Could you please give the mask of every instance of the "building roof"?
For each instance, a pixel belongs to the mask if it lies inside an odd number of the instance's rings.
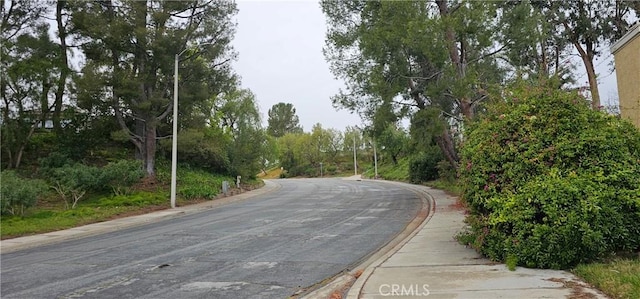
[[[635,38],[639,37],[640,35],[640,21],[637,21],[629,30],[628,32],[617,41],[610,47],[611,52],[614,54],[625,45]]]

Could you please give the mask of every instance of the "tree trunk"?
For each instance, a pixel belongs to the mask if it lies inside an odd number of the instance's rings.
[[[144,167],[148,178],[155,179],[155,164],[156,142],[156,122],[152,119],[146,121],[145,133],[144,140],[145,140],[144,145],[145,152],[144,155]]]
[[[25,138],[20,144],[19,148],[16,154],[15,161],[12,161],[13,167],[14,168],[16,169],[20,167],[21,161],[23,154],[25,148],[29,140],[33,134],[37,126],[37,124],[33,124],[30,129],[30,130],[28,134]]]
[[[67,33],[62,21],[62,11],[66,3],[66,0],[58,0],[56,8],[56,18],[58,31],[58,35],[60,40],[60,70],[61,68],[60,76],[57,83],[57,89],[55,95],[54,111],[52,117],[54,130],[60,134],[61,128],[61,114],[63,103],[63,98],[65,90],[66,81],[69,73],[66,39]]]
[[[436,142],[444,154],[446,159],[454,169],[457,169],[459,160],[454,144],[448,129],[445,129],[442,134],[442,135],[436,138]]]
[[[592,109],[596,110],[599,109],[601,105],[600,100],[599,92],[595,70],[593,63],[592,56],[587,53],[586,57],[582,57],[584,63],[588,78],[592,100]]]

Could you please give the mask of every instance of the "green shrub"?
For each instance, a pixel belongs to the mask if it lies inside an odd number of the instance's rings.
[[[443,159],[441,152],[438,147],[434,147],[429,150],[425,152],[422,152],[411,158],[409,165],[409,178],[410,182],[414,183],[418,183],[423,182],[434,180],[438,178],[438,163]]]
[[[180,132],[178,140],[178,162],[217,173],[228,173],[231,168],[229,158],[227,155],[226,148],[230,141],[228,137],[223,135],[218,135],[218,132],[212,129],[208,130],[203,130],[189,129]],[[160,140],[159,147],[162,153],[164,153],[166,158],[169,159],[171,154],[171,139]]]
[[[337,166],[335,165],[330,165],[326,166],[326,173],[330,175],[335,175],[337,172]]]
[[[109,197],[100,199],[99,205],[103,207],[110,207],[133,206],[141,206],[158,205],[168,203],[167,197],[161,194],[146,192],[138,192],[133,194],[127,195],[116,195]]]
[[[640,244],[640,132],[628,122],[591,109],[586,101],[574,93],[551,90],[521,89],[513,91],[504,103],[494,106],[485,118],[469,125],[467,139],[462,147],[460,175],[464,186],[464,199],[471,210],[467,218],[470,229],[464,239],[489,258],[525,266],[545,268],[569,268],[579,263],[592,261],[617,251],[639,250]]]
[[[60,198],[64,201],[67,208],[75,208],[77,204],[87,191],[92,190],[100,190],[104,187],[101,170],[98,168],[89,166],[82,164],[74,164],[52,169],[49,176],[53,189],[59,194]]]
[[[137,160],[120,160],[116,162],[111,162],[101,169],[101,183],[110,187],[115,195],[123,195],[131,193],[130,187],[134,184],[140,181],[140,179],[144,177],[144,173],[141,161]]]
[[[14,171],[5,170],[0,173],[1,190],[0,195],[0,213],[4,215],[23,215],[26,209],[35,205],[38,198],[44,194],[48,188],[45,182],[41,180],[29,179],[25,179],[18,177]]]
[[[448,161],[444,160],[443,160],[439,162],[438,162],[436,167],[437,169],[438,174],[438,178],[448,182],[455,182],[457,178],[457,171]]]
[[[63,153],[57,151],[53,151],[47,156],[43,158],[39,159],[39,165],[42,170],[46,173],[50,169],[62,167],[66,165],[69,165],[73,163],[71,159]]]
[[[221,192],[222,185],[222,181],[226,180],[233,186],[236,181],[229,177],[224,177],[216,176],[202,170],[178,169],[178,189],[177,191],[179,195],[187,199],[195,199],[199,198],[208,199],[212,199]]]

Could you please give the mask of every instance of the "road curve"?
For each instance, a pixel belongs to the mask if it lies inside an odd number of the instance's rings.
[[[392,239],[415,217],[422,204],[421,199],[413,192],[397,185],[371,181],[359,181],[335,179],[292,179],[276,181],[282,186],[278,191],[214,209],[119,231],[0,255],[0,297],[5,298],[282,298],[290,296],[314,284],[351,267]]]

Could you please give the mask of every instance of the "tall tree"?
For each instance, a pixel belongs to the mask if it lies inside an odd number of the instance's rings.
[[[57,79],[57,86],[55,92],[54,109],[52,115],[53,128],[59,133],[61,130],[61,116],[67,80],[71,72],[68,60],[68,54],[69,48],[67,44],[68,28],[67,29],[69,15],[66,11],[67,0],[58,0],[56,3],[56,11],[55,15],[57,27],[57,32],[59,43],[59,52],[58,56],[59,60],[58,65],[60,69],[60,73]]]
[[[49,27],[42,17],[46,12],[46,8],[36,1],[22,0],[0,1],[0,9],[2,17],[0,28],[1,39],[0,44],[1,70],[0,79],[0,96],[2,100],[2,149],[6,154],[8,160],[8,168],[18,168],[21,164],[23,152],[38,125],[44,126],[51,108],[49,104],[49,95],[57,70],[55,62],[57,58],[55,47],[50,38],[48,31]]]
[[[281,102],[272,106],[272,107],[268,112],[268,124],[267,131],[269,135],[276,137],[281,137],[288,133],[302,133],[303,130],[299,123],[299,119],[296,114],[296,110],[291,103],[285,103]]]
[[[205,101],[212,96],[219,84],[219,77],[228,73],[229,63],[234,56],[230,44],[234,31],[234,24],[231,18],[236,12],[235,3],[227,0],[159,1],[154,0],[140,1],[126,1],[108,0],[96,2],[73,1],[71,21],[82,42],[82,48],[88,60],[82,72],[101,78],[106,85],[100,91],[111,109],[121,127],[138,150],[138,157],[142,159],[148,177],[155,177],[155,158],[158,133],[172,110],[172,95],[174,60],[175,54],[182,53],[180,64],[183,70],[180,80],[184,87],[185,81],[199,83],[199,93],[192,90],[190,96],[181,96],[181,110],[189,111],[195,102]],[[191,73],[200,74],[195,78]]]
[[[507,46],[502,56],[508,63],[514,74],[514,79],[522,79],[544,81],[555,78],[558,85],[553,87],[559,88],[568,83],[574,83],[572,75],[572,65],[569,61],[571,54],[569,41],[560,34],[559,28],[552,23],[548,22],[551,12],[534,1],[505,1],[500,4],[502,13],[501,26],[502,43]]]
[[[331,66],[333,73],[347,81],[347,90],[332,98],[334,105],[354,111],[375,122],[380,122],[374,116],[381,115],[375,111],[399,105],[405,109],[390,109],[404,113],[425,109],[430,106],[438,107],[445,117],[445,124],[454,123],[473,117],[475,111],[486,97],[491,84],[502,81],[502,71],[494,56],[503,48],[494,42],[497,37],[496,4],[476,1],[438,1],[433,2],[413,1],[355,1],[343,2],[326,0],[321,4],[329,25],[324,53]],[[446,145],[455,143],[448,126],[442,126],[440,147],[444,150],[456,150]],[[457,165],[456,154],[451,152],[449,163]],[[379,123],[380,132],[388,126]],[[393,118],[384,117],[391,123]]]
[[[601,104],[594,62],[595,58],[601,55],[603,47],[620,38],[628,29],[627,17],[633,8],[633,3],[629,1],[591,0],[572,0],[568,1],[545,1],[540,3],[548,12],[549,20],[557,27],[560,34],[575,48],[583,63],[587,75],[593,108],[598,109]]]
[[[219,105],[217,109],[221,118],[221,126],[226,130],[230,131],[233,139],[228,150],[228,153],[231,169],[234,175],[240,175],[244,178],[254,178],[260,170],[263,163],[263,156],[270,155],[264,151],[270,150],[265,144],[267,141],[267,136],[265,131],[262,127],[259,109],[254,95],[249,89],[243,89],[237,88],[226,93],[221,97]]]

